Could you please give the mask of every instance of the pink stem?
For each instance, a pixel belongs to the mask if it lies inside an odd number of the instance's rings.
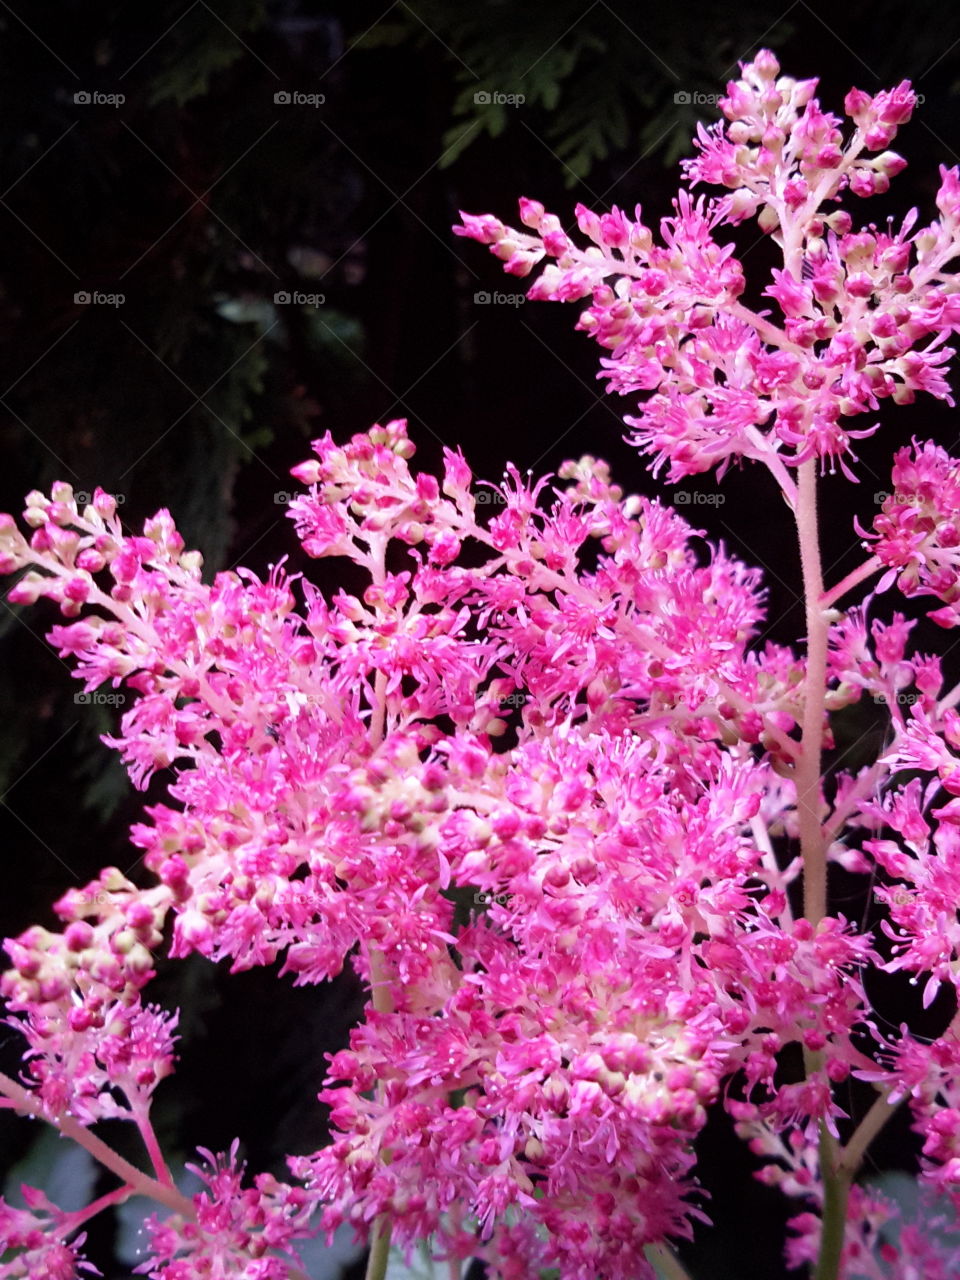
[[[820,602],[821,608],[829,608],[846,593],[877,572],[884,566],[877,556],[871,556],[856,569],[847,575],[829,591],[822,595]]]
[[[103,1210],[114,1205],[122,1204],[134,1194],[134,1188],[126,1184],[100,1197],[84,1208],[64,1215],[60,1222],[66,1233],[71,1233],[79,1228],[87,1221]]]
[[[826,913],[826,850],[820,818],[821,762],[825,706],[828,626],[821,603],[823,593],[816,502],[816,461],[812,459],[799,466],[797,522],[805,593],[807,645],[802,728],[802,750],[796,769],[797,807],[804,872],[804,915],[815,927]]]
[[[135,1109],[135,1119],[149,1156],[158,1181],[165,1186],[174,1187],[174,1182],[172,1176],[167,1166],[149,1116],[146,1109]]]
[[[86,1150],[98,1161],[129,1185],[131,1194],[139,1194],[153,1199],[188,1219],[195,1219],[195,1210],[191,1201],[170,1185],[164,1185],[135,1167],[88,1129],[66,1113],[56,1116],[48,1114],[39,1100],[26,1089],[4,1074],[0,1072],[0,1091],[10,1099],[22,1114],[45,1120]]]

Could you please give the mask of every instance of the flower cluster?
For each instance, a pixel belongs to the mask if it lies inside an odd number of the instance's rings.
[[[942,367],[953,353],[943,341],[960,327],[960,302],[945,282],[945,267],[960,254],[960,173],[944,169],[937,199],[940,218],[916,231],[917,213],[912,210],[898,229],[855,228],[849,212],[821,210],[847,189],[861,197],[884,191],[906,161],[886,148],[916,103],[908,82],[873,97],[854,89],[844,105],[854,127],[845,141],[840,119],[822,111],[814,94],[818,82],[781,77],[774,55],[764,51],[749,65],[720,102],[726,119],[698,134],[698,157],[685,163],[688,183],[722,184],[729,194],[707,201],[681,190],[673,216],[661,220],[659,242],[637,207],[633,219],[617,207],[602,215],[578,205],[576,222],[589,244],[581,248],[537,201],[521,199],[519,216],[530,232],[514,230],[491,215],[465,215],[455,232],[487,243],[511,274],[525,276],[547,259],[527,297],[563,301],[591,300],[577,323],[612,354],[601,362],[611,391],[648,393],[637,416],[627,418],[634,443],[667,470],[670,482],[716,467],[720,474],[736,457],[756,458],[781,471],[813,457],[849,468],[853,439],[876,431],[876,424],[857,428],[849,420],[875,412],[884,397],[905,404],[920,390],[952,403]],[[745,274],[732,242],[720,244],[714,232],[752,216],[783,247],[784,263],[764,291],[781,313],[757,312],[744,305]]]
[[[267,1173],[258,1175],[251,1186],[243,1187],[245,1167],[238,1163],[236,1142],[228,1155],[219,1157],[201,1148],[204,1164],[187,1166],[206,1186],[192,1198],[196,1216],[188,1220],[177,1214],[161,1220],[150,1218],[146,1225],[152,1258],[135,1269],[153,1280],[190,1280],[203,1275],[225,1280],[291,1280],[291,1256],[295,1266],[299,1261],[291,1241],[304,1234],[312,1208],[304,1190],[281,1183]],[[288,1259],[268,1254],[269,1249],[288,1255]]]
[[[75,1280],[79,1272],[95,1272],[95,1268],[83,1260],[81,1252],[85,1239],[83,1234],[77,1235],[70,1216],[50,1203],[46,1196],[35,1188],[24,1187],[23,1192],[27,1207],[22,1209],[11,1207],[0,1199],[0,1280]],[[71,1233],[74,1238],[67,1242]]]
[[[950,1272],[916,1223],[887,1240],[888,1205],[851,1183],[870,1139],[899,1101],[911,1098],[928,1183],[960,1195],[960,1100],[955,1027],[924,1045],[908,1032],[885,1039],[872,1015],[863,978],[869,967],[908,971],[929,1007],[943,984],[960,990],[958,799],[960,792],[960,688],[945,692],[939,659],[911,651],[908,619],[833,608],[849,589],[886,569],[879,585],[939,598],[938,622],[955,622],[957,463],[930,444],[901,452],[862,567],[826,592],[816,544],[817,465],[850,456],[851,418],[924,390],[947,399],[945,338],[957,327],[958,173],[943,173],[938,221],[924,230],[854,231],[838,197],[878,193],[903,162],[886,149],[915,102],[909,88],[847,97],[852,136],[764,52],[727,91],[724,123],[701,133],[688,182],[722,182],[729,194],[711,202],[682,191],[657,243],[639,217],[578,210],[584,250],[534,201],[520,207],[530,235],[469,215],[460,231],[484,242],[519,276],[550,257],[530,296],[591,302],[579,322],[611,353],[603,367],[615,390],[647,392],[633,438],[675,477],[753,456],[773,472],[798,520],[808,612],[805,652],[766,643],[762,577],[716,545],[696,553],[697,530],[660,502],[625,494],[594,456],[564,463],[556,477],[525,478],[511,465],[484,504],[462,453],[445,450],[441,475],[416,472],[405,422],[386,422],[341,444],[326,434],[293,473],[305,488],[288,510],[307,556],[350,559],[365,585],[328,594],[283,567],[204,574],[165,510],[131,534],[102,490],[81,511],[68,484],[28,496],[24,524],[0,515],[0,570],[20,574],[11,601],[54,600],[65,618],[48,636],[90,692],[109,682],[132,696],[109,742],[140,789],[165,772],[166,794],[132,830],[145,884],[112,869],[59,901],[60,932],[34,927],[8,943],[0,992],[28,1047],[21,1081],[0,1077],[0,1105],[50,1120],[122,1178],[110,1201],[149,1193],[172,1215],[150,1223],[150,1279],[300,1280],[294,1240],[347,1223],[408,1248],[424,1239],[452,1265],[479,1256],[500,1280],[556,1269],[562,1280],[651,1280],[656,1253],[704,1218],[695,1147],[711,1106],[726,1105],[770,1182],[804,1201],[786,1259],[832,1278]],[[297,1188],[261,1174],[246,1186],[236,1149],[196,1170],[207,1188],[189,1201],[175,1188],[149,1121],[153,1089],[173,1071],[176,1016],[145,1001],[164,939],[173,958],[196,953],[237,970],[276,963],[295,984],[323,983],[351,963],[370,988],[368,1016],[330,1063],[322,1095],[334,1128],[329,1146],[290,1157]],[[867,694],[889,709],[891,738],[876,762],[823,784],[821,751],[832,744],[831,717]],[[77,1216],[37,1221],[30,1210],[0,1207],[0,1224],[32,1275],[75,1276]],[[745,307],[743,266],[713,234],[752,215],[782,246],[785,262],[768,289],[781,322]],[[827,908],[828,863],[875,877],[888,912],[879,931]],[[154,1169],[150,1176],[119,1158],[91,1129],[117,1116],[137,1126]],[[860,1119],[839,1087],[852,1077],[877,1085],[878,1102]]]
[[[87,614],[50,634],[90,688],[108,677],[140,693],[112,739],[139,786],[158,768],[175,766],[170,795],[132,835],[157,883],[139,891],[115,871],[61,901],[62,935],[34,929],[12,942],[4,991],[33,1045],[32,1084],[51,1116],[68,1112],[85,1124],[123,1111],[112,1088],[119,1085],[136,1121],[171,1062],[170,1020],[139,1002],[166,919],[172,917],[172,954],[230,958],[235,969],[282,959],[296,982],[317,982],[337,973],[353,950],[364,977],[389,987],[389,999],[335,1064],[326,1098],[345,1137],[300,1166],[329,1226],[395,1213],[400,1240],[435,1232],[465,1254],[516,1205],[536,1213],[550,1231],[543,1258],[628,1275],[639,1247],[687,1229],[691,1144],[724,1077],[745,1063],[755,1085],[773,1091],[774,1048],[801,1034],[845,1057],[838,1029],[856,1015],[855,946],[798,922],[781,938],[782,875],[753,833],[770,765],[753,761],[751,743],[782,769],[790,754],[802,665],[780,649],[746,650],[764,615],[758,578],[719,549],[702,565],[689,546],[690,526],[654,502],[623,496],[594,458],[567,465],[551,506],[512,470],[500,485],[501,513],[479,525],[466,462],[449,453],[442,479],[410,473],[411,443],[399,421],[337,446],[328,436],[296,474],[311,486],[290,512],[312,555],[348,554],[371,575],[364,596],[323,596],[282,576],[219,575],[208,586],[163,512],[140,537],[126,535],[112,513],[76,509],[65,486],[29,502],[30,544],[7,521],[3,553],[30,572],[13,591],[48,596],[75,617],[78,592],[67,591],[93,546],[104,564],[84,570]],[[474,894],[474,923],[454,934],[455,892]],[[793,792],[785,782],[766,818],[788,822]],[[406,547],[412,570],[387,569],[391,546]],[[465,542],[483,552],[479,568],[456,564]],[[577,1226],[585,1199],[598,1207],[593,1230]],[[461,1106],[437,1105],[451,1089],[465,1091]]]
[[[891,477],[892,491],[887,495],[870,531],[864,535],[880,562],[888,569],[879,587],[881,591],[895,580],[905,596],[934,595],[945,605],[928,615],[945,628],[960,623],[960,518],[960,463],[930,441],[921,445],[914,440],[913,448],[903,448],[896,454]]]

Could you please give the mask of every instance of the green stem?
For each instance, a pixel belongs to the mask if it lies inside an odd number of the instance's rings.
[[[870,1109],[860,1122],[841,1153],[839,1161],[839,1170],[852,1180],[856,1176],[869,1145],[896,1111],[898,1104],[890,1104],[888,1097],[890,1086],[886,1086],[875,1100]]]
[[[690,1280],[689,1274],[671,1249],[663,1243],[655,1245],[648,1245],[645,1250],[647,1260],[655,1266],[664,1280]]]
[[[389,1216],[383,1215],[376,1221],[373,1229],[370,1252],[364,1280],[384,1280],[386,1274],[389,1257],[391,1233],[391,1222]]]
[[[371,1238],[371,1245],[365,1280],[384,1280],[388,1263],[392,1225],[389,1215],[382,1214],[375,1221]],[[389,1013],[394,1011],[394,1004],[389,979],[389,972],[384,956],[377,948],[368,945],[368,958],[370,970],[371,1002],[376,1011]],[[390,1155],[388,1150],[384,1155],[384,1161],[389,1163]],[[378,1086],[378,1093],[382,1095],[382,1086]]]
[[[832,1155],[834,1144],[822,1121],[820,1131],[820,1161],[824,1195],[820,1249],[813,1280],[837,1280],[843,1248],[849,1191],[852,1179],[851,1175],[844,1170],[837,1168]]]

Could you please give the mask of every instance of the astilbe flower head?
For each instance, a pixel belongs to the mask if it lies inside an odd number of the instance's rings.
[[[80,1254],[86,1238],[70,1227],[70,1216],[51,1203],[41,1191],[24,1186],[22,1190],[27,1208],[15,1208],[0,1197],[0,1280],[81,1280],[81,1274],[101,1274]]]
[[[276,568],[265,582],[245,570],[205,581],[164,512],[130,536],[101,497],[80,513],[66,485],[29,499],[30,544],[5,520],[0,531],[6,567],[26,568],[14,598],[48,595],[73,620],[50,634],[90,689],[109,679],[138,693],[110,740],[141,787],[158,768],[173,769],[168,795],[132,833],[156,884],[140,890],[114,870],[59,903],[64,932],[29,931],[6,945],[13,965],[2,987],[34,1053],[29,1081],[52,1115],[67,1110],[84,1124],[114,1113],[141,1117],[152,1089],[172,1066],[172,1020],[140,1002],[165,928],[172,927],[172,954],[229,958],[235,970],[280,959],[297,982],[324,981],[352,955],[363,977],[390,993],[334,1061],[324,1094],[339,1134],[329,1148],[294,1164],[327,1228],[392,1214],[401,1243],[432,1233],[454,1254],[520,1248],[515,1214],[540,1222],[535,1253],[567,1275],[635,1276],[644,1245],[688,1233],[695,1215],[692,1143],[724,1081],[738,1069],[774,1124],[834,1122],[828,1088],[782,1089],[774,1078],[775,1053],[794,1038],[820,1046],[830,1080],[850,1070],[844,1044],[862,1000],[855,971],[866,946],[836,921],[782,928],[785,880],[754,835],[755,820],[790,823],[794,799],[787,773],[804,666],[784,649],[747,650],[764,619],[760,578],[718,548],[698,559],[686,521],[652,501],[625,496],[594,457],[566,464],[553,488],[507,469],[494,518],[480,524],[472,476],[460,454],[447,453],[442,478],[410,472],[412,445],[400,421],[336,444],[328,435],[295,473],[308,487],[289,512],[311,555],[347,555],[370,574],[367,590],[328,598]],[[197,1221],[169,1219],[153,1229],[153,1275],[175,1280],[201,1259],[237,1269],[249,1254],[254,1192],[216,1165],[223,1222],[197,1202]],[[273,1253],[235,1274],[281,1276],[284,1262]],[[455,925],[454,895],[472,894],[473,923]],[[473,568],[457,563],[469,543]]]
[[[251,1186],[243,1187],[245,1166],[238,1162],[236,1143],[228,1155],[217,1156],[200,1148],[204,1164],[187,1166],[206,1186],[192,1198],[197,1217],[191,1221],[175,1214],[159,1221],[155,1216],[145,1222],[152,1257],[135,1269],[153,1280],[198,1280],[204,1276],[216,1280],[289,1280],[292,1267],[301,1265],[291,1241],[303,1235],[312,1207],[304,1190],[284,1184],[267,1174],[258,1175]],[[289,1255],[287,1259],[269,1254],[270,1249]]]
[[[246,1184],[236,1149],[196,1170],[207,1188],[187,1203],[167,1180],[154,1187],[173,1214],[150,1222],[150,1280],[288,1280],[296,1237],[351,1224],[361,1237],[386,1220],[404,1250],[426,1237],[450,1261],[480,1256],[499,1280],[555,1269],[562,1280],[653,1280],[647,1247],[688,1236],[707,1206],[695,1178],[695,1143],[713,1106],[723,1104],[762,1165],[758,1176],[801,1202],[786,1256],[792,1267],[823,1257],[831,1197],[823,1152],[848,1152],[842,1085],[852,1077],[875,1084],[891,1105],[909,1096],[930,1186],[960,1195],[960,1117],[955,1026],[929,1043],[883,1035],[869,1009],[864,972],[906,970],[928,1007],[945,984],[960,988],[958,801],[960,794],[960,687],[945,694],[940,660],[911,650],[911,621],[871,616],[875,596],[843,614],[830,608],[850,584],[885,568],[880,586],[938,598],[937,622],[956,623],[958,463],[929,443],[896,455],[892,491],[865,538],[870,560],[828,593],[815,572],[815,464],[846,470],[881,401],[909,402],[919,390],[950,402],[944,369],[960,309],[950,265],[960,252],[960,173],[943,169],[933,224],[857,228],[838,200],[881,193],[904,162],[888,148],[916,102],[910,87],[847,95],[845,124],[762,51],[728,87],[721,123],[700,132],[683,189],[656,231],[621,211],[576,210],[581,244],[535,201],[521,200],[522,232],[471,214],[457,231],[488,245],[535,298],[585,302],[579,325],[599,341],[611,390],[643,396],[631,439],[675,480],[750,456],[769,467],[798,518],[808,590],[807,654],[766,642],[762,578],[660,504],[625,493],[591,455],[536,479],[508,466],[499,484],[476,481],[461,453],[445,450],[441,475],[416,472],[405,421],[391,421],[340,443],[327,433],[292,474],[305,486],[288,511],[307,556],[349,559],[366,585],[326,594],[279,563],[264,577],[242,568],[205,578],[166,510],[131,534],[102,490],[80,511],[69,484],[27,496],[28,537],[0,515],[0,571],[21,574],[9,597],[16,605],[51,598],[66,619],[48,637],[90,692],[108,683],[133,695],[108,742],[140,790],[165,773],[166,793],[131,830],[147,885],[111,869],[56,904],[62,926],[10,938],[0,992],[28,1046],[21,1083],[1,1082],[2,1103],[79,1131],[109,1117],[135,1122],[162,1178],[148,1115],[154,1089],[173,1070],[176,1016],[145,1002],[158,951],[228,961],[233,971],[274,963],[297,984],[325,982],[350,962],[371,990],[369,1015],[330,1062],[320,1097],[331,1113],[331,1144],[289,1160],[298,1188],[261,1174]],[[861,1187],[833,1232],[838,1276],[950,1275],[951,1255],[925,1242],[921,1218],[888,1239],[892,1207]],[[829,716],[867,696],[888,707],[891,738],[878,761],[821,783],[821,745],[833,746]],[[14,1245],[59,1280],[80,1266],[65,1219],[36,1198],[28,1211],[0,1210]],[[813,901],[828,862],[874,877],[888,914],[877,932]],[[753,311],[735,244],[720,237],[750,216],[779,244],[784,258],[762,294],[776,310]],[[801,864],[812,904],[795,917]],[[717,199],[691,193],[699,182],[726,188]]]
[[[137,898],[133,884],[115,868],[107,868],[86,892],[70,891],[56,906],[67,927],[60,934],[35,926],[5,945],[14,967],[0,978],[0,989],[10,1010],[19,1015],[8,1022],[27,1037],[28,1074],[45,1107],[52,1115],[67,1111],[86,1124],[102,1118],[126,1118],[143,1113],[157,1084],[172,1071],[175,1016],[142,1003],[140,992],[154,973],[151,949],[161,943],[157,913],[149,899],[157,894]]]
[[[870,532],[864,533],[866,544],[888,569],[880,584],[880,591],[895,581],[906,597],[932,595],[944,602],[944,607],[930,612],[929,616],[944,627],[954,627],[960,620],[957,603],[960,598],[960,463],[932,442],[913,442],[913,447],[904,447],[895,454],[890,493],[886,496]]]
[[[747,64],[720,103],[726,119],[698,132],[696,157],[684,163],[687,184],[723,185],[730,193],[707,202],[682,189],[673,215],[661,220],[659,243],[637,208],[632,218],[616,207],[603,215],[578,205],[577,224],[589,243],[582,248],[537,201],[521,200],[521,220],[530,231],[515,231],[491,215],[465,215],[455,232],[487,243],[512,275],[526,276],[546,260],[527,297],[561,301],[591,300],[577,324],[613,354],[602,360],[602,376],[618,394],[645,393],[638,416],[627,416],[632,442],[653,457],[654,471],[667,464],[670,482],[716,467],[720,475],[735,456],[765,460],[788,486],[784,469],[814,457],[849,471],[853,440],[876,431],[875,423],[858,427],[850,420],[874,412],[885,397],[905,404],[921,390],[953,404],[942,367],[953,353],[943,341],[960,327],[958,296],[943,283],[943,268],[960,254],[958,171],[942,169],[937,221],[915,231],[917,212],[912,210],[898,230],[856,229],[846,210],[821,210],[848,190],[861,198],[883,192],[906,162],[886,148],[917,102],[908,82],[872,97],[856,90],[846,100],[854,131],[845,138],[840,119],[822,111],[814,94],[818,83],[782,77],[775,57],[765,50]],[[784,264],[763,293],[778,305],[779,317],[743,305],[744,273],[733,244],[716,240],[717,229],[755,216],[784,249]]]

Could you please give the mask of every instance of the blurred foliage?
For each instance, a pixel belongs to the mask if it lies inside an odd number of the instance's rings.
[[[568,187],[589,176],[595,164],[625,150],[642,157],[653,152],[670,164],[687,149],[697,112],[674,109],[691,103],[693,93],[712,94],[735,72],[737,61],[765,27],[764,40],[776,46],[794,29],[785,16],[769,22],[769,6],[753,0],[732,9],[704,0],[687,0],[682,25],[669,6],[596,3],[585,7],[581,0],[554,0],[517,5],[505,0],[462,6],[443,0],[422,0],[414,6],[402,4],[361,38],[361,45],[401,47],[412,40],[424,46],[437,41],[447,48],[456,89],[452,108],[454,121],[443,136],[443,166],[451,165],[483,132],[497,138],[516,117],[519,124],[541,134],[565,169]],[[521,95],[522,106],[498,103],[493,94]]]

